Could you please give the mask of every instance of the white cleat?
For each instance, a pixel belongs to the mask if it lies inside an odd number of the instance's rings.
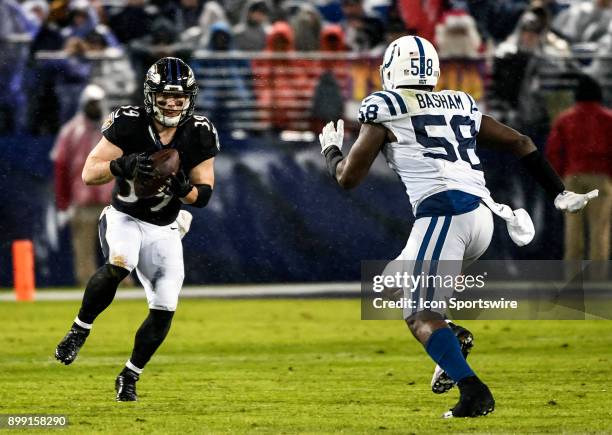
[[[436,365],[432,378],[431,383],[431,387],[432,391],[436,394],[442,394],[454,387],[455,383],[446,373],[439,365]]]

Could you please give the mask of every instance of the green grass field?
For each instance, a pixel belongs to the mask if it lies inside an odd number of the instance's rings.
[[[175,433],[182,432],[217,433],[429,433],[536,433],[612,432],[612,397],[611,390],[612,335],[609,321],[475,321],[463,323],[475,333],[476,345],[470,359],[475,370],[490,386],[497,400],[497,411],[486,418],[445,420],[439,416],[457,401],[456,389],[441,397],[430,393],[429,384],[433,364],[400,321],[361,321],[359,300],[186,300],[181,303],[168,338],[151,361],[138,384],[139,403],[115,403],[113,380],[130,353],[134,334],[147,311],[144,301],[117,301],[97,320],[94,330],[76,362],[67,368],[52,359],[54,348],[70,324],[78,308],[78,302],[0,303],[0,414],[15,413],[67,414],[71,426],[62,432],[87,433]]]

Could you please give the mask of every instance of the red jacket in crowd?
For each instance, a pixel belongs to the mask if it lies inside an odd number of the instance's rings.
[[[114,183],[109,183],[97,186],[88,186],[83,183],[81,175],[87,156],[101,138],[100,127],[99,123],[88,120],[83,113],[78,113],[61,129],[50,157],[54,162],[54,173],[56,204],[58,210],[64,210],[72,205],[80,206],[109,204]]]
[[[554,123],[548,138],[546,153],[548,159],[561,176],[583,173],[591,174],[595,173],[604,174],[612,177],[612,112],[598,102],[579,102],[574,106],[560,114]]]

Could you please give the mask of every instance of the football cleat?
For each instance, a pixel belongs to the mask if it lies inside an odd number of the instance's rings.
[[[432,375],[431,386],[432,392],[436,394],[441,394],[450,390],[455,384],[455,383],[443,369],[438,365],[436,365],[433,376]],[[473,334],[466,329],[449,321],[448,325],[458,338],[464,358],[467,358],[473,346]]]
[[[55,351],[55,358],[63,364],[68,365],[72,363],[76,358],[80,349],[84,344],[88,336],[90,331],[85,329],[79,329],[73,326],[58,345]]]
[[[460,398],[458,403],[449,411],[444,414],[442,418],[473,417],[477,417],[486,415],[494,411],[495,407],[495,401],[488,387],[475,376],[471,376],[458,383],[460,391]]]
[[[139,375],[129,370],[123,370],[117,377],[115,381],[116,399],[118,401],[137,401],[136,384],[139,379]]]

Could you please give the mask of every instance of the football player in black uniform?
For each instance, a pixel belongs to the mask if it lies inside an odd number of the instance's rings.
[[[184,203],[198,208],[206,206],[211,196],[214,183],[214,158],[219,150],[219,141],[213,124],[205,117],[192,114],[198,89],[192,69],[179,58],[165,57],[151,66],[146,75],[144,107],[124,106],[111,113],[102,128],[103,137],[87,158],[82,176],[86,185],[97,185],[116,180],[112,203],[102,214],[99,224],[100,241],[107,261],[91,278],[86,287],[80,310],[70,330],[56,348],[55,357],[66,365],[73,362],[89,334],[95,319],[112,301],[120,282],[135,268],[145,289],[150,313],[137,332],[131,356],[116,379],[117,401],[133,401],[137,399],[135,385],[144,367],[167,335],[176,306],[184,275],[179,211]],[[144,198],[135,194],[134,181],[137,176],[146,177],[152,173],[151,154],[165,148],[176,148],[180,157],[180,171],[167,180],[167,186],[153,196]]]

